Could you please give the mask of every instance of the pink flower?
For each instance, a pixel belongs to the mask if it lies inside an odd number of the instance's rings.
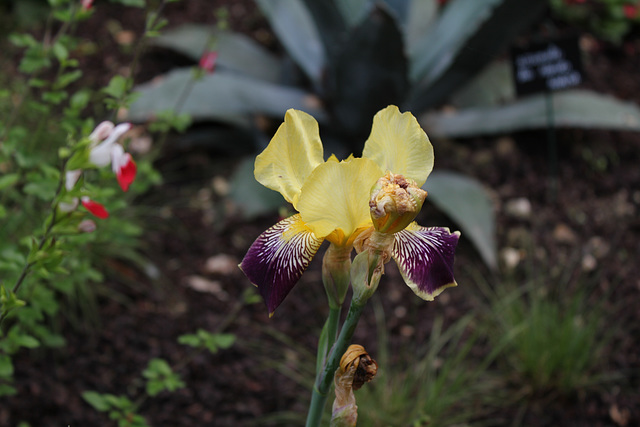
[[[81,7],[83,11],[87,11],[91,9],[93,5],[93,0],[81,0]]]
[[[204,70],[208,73],[213,73],[216,65],[218,55],[217,51],[206,51],[201,57],[199,63],[199,67]]]
[[[629,4],[625,4],[623,7],[624,15],[629,19],[633,19],[637,17],[638,15],[638,5]]]
[[[103,205],[97,202],[93,201],[87,196],[82,196],[81,201],[82,205],[92,214],[98,218],[102,219],[106,219],[109,215],[109,214]]]

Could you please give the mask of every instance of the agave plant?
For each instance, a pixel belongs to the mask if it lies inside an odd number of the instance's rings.
[[[156,46],[173,49],[197,61],[211,40],[215,39],[218,52],[218,64],[215,72],[195,82],[181,109],[195,120],[212,121],[229,125],[247,141],[246,135],[257,135],[254,116],[272,117],[280,120],[288,108],[304,110],[319,119],[324,143],[338,156],[347,152],[358,153],[367,137],[373,113],[393,103],[417,115],[444,102],[507,46],[510,40],[534,22],[545,9],[546,2],[525,0],[453,0],[446,2],[431,0],[325,0],[255,0],[287,54],[283,57],[276,56],[245,36],[204,26],[188,25],[168,32],[156,40]],[[492,214],[475,215],[483,211],[492,212],[481,185],[474,180],[449,173],[439,179],[436,171],[428,189],[434,202],[447,213],[458,213],[456,220],[480,250],[484,260],[491,266],[496,264]],[[192,76],[189,68],[173,70],[162,78],[138,87],[139,97],[129,110],[129,120],[146,121],[165,110],[171,110]],[[443,195],[453,191],[459,194],[480,192],[479,206],[460,206]],[[252,199],[254,214],[269,204],[265,198]],[[225,131],[223,140],[209,136],[210,144],[229,144],[229,132]],[[260,138],[248,138],[257,142],[254,148],[259,148]],[[459,212],[475,212],[466,218]],[[256,199],[265,203],[256,207]],[[488,223],[478,224],[479,217]],[[458,203],[468,203],[458,197]]]

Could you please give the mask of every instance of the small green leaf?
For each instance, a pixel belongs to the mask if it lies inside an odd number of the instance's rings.
[[[85,108],[88,104],[90,100],[91,96],[91,92],[88,90],[80,90],[73,95],[70,100],[70,107],[76,110],[81,110]]]
[[[197,335],[193,334],[186,334],[178,337],[178,343],[189,346],[194,347],[199,347],[202,345],[202,341]]]
[[[69,53],[66,47],[60,42],[58,42],[53,45],[52,49],[54,54],[59,61],[63,61],[68,58]]]
[[[62,74],[58,79],[55,85],[56,88],[61,89],[82,77],[82,70],[75,70],[70,72]]]
[[[51,91],[45,92],[41,95],[43,100],[52,104],[57,105],[64,101],[67,97],[68,96],[66,91],[60,90],[56,90],[58,91]]]
[[[147,5],[145,0],[111,0],[112,2],[117,3],[124,4],[122,5],[133,7],[143,8]]]
[[[19,174],[15,173],[9,173],[11,174],[6,174],[0,177],[0,191],[12,186],[19,180]]]
[[[236,338],[234,334],[214,334],[212,335],[213,341],[218,347],[222,349],[226,349],[231,347],[235,341]]]
[[[18,391],[13,387],[7,384],[0,384],[0,397],[4,396],[8,396],[15,395]]]
[[[117,75],[112,78],[107,86],[102,91],[106,93],[112,97],[118,99],[122,97],[126,93],[128,86],[128,80],[124,77],[120,75]]]
[[[0,378],[7,379],[11,377],[12,377],[14,370],[11,358],[7,355],[0,354]]]
[[[82,398],[88,403],[95,409],[100,412],[104,412],[108,411],[111,407],[104,395],[99,393],[95,391],[86,391],[82,393]]]
[[[9,36],[9,40],[17,47],[29,47],[33,46],[38,45],[38,41],[30,34],[26,33],[14,33]]]

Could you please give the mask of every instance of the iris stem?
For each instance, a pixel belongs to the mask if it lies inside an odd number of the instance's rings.
[[[336,369],[338,368],[340,360],[347,348],[355,331],[357,325],[365,305],[359,305],[352,299],[348,313],[339,335],[333,347],[330,352],[323,370],[318,373],[314,387],[306,423],[306,427],[315,427],[319,426],[323,415],[323,411]]]
[[[341,307],[333,308],[335,307],[330,307],[329,315],[327,321],[327,327],[328,339],[325,352],[322,356],[326,360],[330,351],[336,340],[339,324],[339,320],[341,311]],[[320,371],[316,373],[319,375]]]

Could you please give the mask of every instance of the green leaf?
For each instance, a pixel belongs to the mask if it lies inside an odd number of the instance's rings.
[[[62,90],[57,90],[59,91],[53,91],[43,92],[42,97],[43,101],[45,101],[55,105],[57,105],[64,101],[67,97],[68,96],[67,92]]]
[[[335,2],[343,18],[347,23],[351,27],[358,25],[367,16],[370,11],[372,0],[339,0]]]
[[[9,396],[17,394],[17,389],[7,384],[0,384],[0,397],[5,396]]]
[[[320,121],[326,117],[323,111],[317,104],[317,99],[307,92],[299,89],[267,83],[232,73],[226,73],[221,70],[195,82],[184,102],[180,112],[189,114],[193,120],[214,120],[239,125],[248,125],[248,114],[264,114],[281,118],[289,108],[301,109],[311,114]],[[180,98],[192,76],[190,69],[179,69],[171,72],[162,79],[156,79],[152,82],[136,87],[138,99],[130,105],[128,120],[133,121],[148,121],[158,112],[175,109],[175,100]]]
[[[405,33],[405,39],[406,47],[409,52],[413,51],[418,43],[427,35],[436,19],[438,15],[439,6],[436,0],[409,0],[409,8]]]
[[[82,398],[88,403],[95,409],[100,412],[105,412],[109,410],[111,406],[105,397],[106,396],[95,391],[84,391],[82,394]]]
[[[233,334],[216,333],[218,334],[211,334],[211,340],[218,348],[223,349],[227,349],[231,347],[235,342],[236,338],[237,337]]]
[[[30,47],[35,46],[39,44],[37,40],[30,34],[26,33],[13,33],[9,35],[9,39],[11,43],[18,47]]]
[[[110,0],[112,1],[110,2],[124,4],[122,5],[133,7],[143,8],[147,5],[145,0]]]
[[[301,0],[255,0],[269,22],[272,29],[291,56],[313,82],[319,84],[322,77],[322,72],[325,65],[325,53],[320,36],[310,13]]]
[[[70,107],[76,110],[81,110],[85,108],[88,104],[91,98],[91,91],[84,89],[85,90],[80,90],[73,95],[70,100]]]
[[[493,62],[485,68],[475,77],[465,85],[455,92],[451,99],[452,105],[459,109],[473,107],[480,107],[484,108],[495,105],[503,104],[514,100],[516,95],[511,67],[509,62],[505,60],[501,60]]]
[[[549,116],[549,100],[545,94],[535,95],[504,105],[494,107],[472,108],[452,113],[428,113],[420,117],[420,122],[425,129],[429,129],[429,135],[433,137],[466,137],[487,134],[499,134],[528,129],[546,128],[551,124],[558,127],[593,128],[633,131],[640,131],[640,109],[636,104],[619,100],[612,97],[585,90],[569,90],[551,94],[553,109],[552,123]]]
[[[195,61],[199,61],[200,57],[205,51],[213,49],[219,53],[217,62],[219,66],[240,72],[244,75],[269,82],[276,83],[280,80],[282,73],[282,63],[278,58],[248,37],[241,34],[224,31],[215,31],[211,26],[188,24],[165,32],[160,36],[152,41],[153,45],[174,50],[187,56]]]
[[[178,337],[178,343],[189,346],[194,347],[199,347],[202,345],[202,341],[198,335],[192,334],[186,334]]]
[[[332,99],[334,117],[341,131],[347,134],[346,139],[350,141],[364,141],[370,132],[372,117],[381,109],[391,104],[397,105],[401,102],[408,88],[407,71],[408,65],[403,50],[403,39],[394,19],[384,7],[376,6],[371,13],[349,36],[343,43],[328,71],[328,86],[332,87],[334,93]]]
[[[37,197],[44,201],[48,201],[52,200],[56,193],[57,186],[57,182],[53,181],[45,180],[46,181],[35,182],[31,182],[25,185],[24,190],[23,188],[25,194],[32,195]]]
[[[126,92],[128,88],[128,80],[124,77],[120,75],[117,75],[112,78],[107,86],[102,90],[107,94],[116,99],[120,99]]]
[[[251,157],[243,160],[237,168],[230,180],[230,190],[229,197],[240,209],[242,216],[246,219],[251,219],[264,214],[277,211],[277,209],[285,204],[284,200],[280,194],[263,186],[256,181],[253,170],[255,158]]]
[[[53,43],[52,49],[55,56],[58,60],[62,62],[68,58],[69,53],[67,49],[64,45],[64,44],[58,41],[54,45]]]
[[[82,70],[75,70],[70,72],[62,74],[58,79],[55,84],[55,88],[61,89],[82,77]]]
[[[20,63],[19,69],[23,72],[28,74],[37,72],[44,68],[48,68],[51,64],[50,59],[46,55],[41,46],[37,45],[27,49],[23,58]]]
[[[15,173],[9,173],[11,174],[6,174],[0,177],[0,191],[12,186],[16,183],[17,183],[20,177],[19,174]]]
[[[339,6],[342,2],[329,1],[303,0],[313,19],[323,43],[327,58],[333,58],[335,52],[341,45],[347,34],[347,22],[342,15]]]
[[[14,369],[13,366],[10,356],[6,355],[0,354],[0,378],[5,379],[7,379],[13,376]]]
[[[486,189],[479,181],[455,172],[447,171],[434,171],[430,175],[423,187],[429,194],[428,199],[434,203],[437,207],[457,222],[462,230],[462,235],[470,240],[474,245],[487,265],[494,270],[497,266],[497,246],[495,233],[496,228],[493,204]]]

